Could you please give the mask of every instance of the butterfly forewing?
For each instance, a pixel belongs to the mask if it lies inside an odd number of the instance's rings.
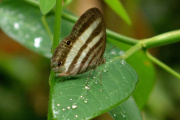
[[[63,76],[74,75],[82,73],[94,68],[98,66],[104,62],[103,55],[105,50],[106,38],[105,24],[104,23],[103,17],[99,9],[95,8],[90,8],[92,9],[87,10],[79,19],[74,26],[71,33],[68,37],[64,38],[56,49],[54,53],[51,61],[51,65],[54,72],[59,73],[59,76]],[[58,62],[61,62],[61,65],[58,65]]]

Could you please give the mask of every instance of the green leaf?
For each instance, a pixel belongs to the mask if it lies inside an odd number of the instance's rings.
[[[43,15],[47,14],[51,9],[55,6],[56,0],[42,0],[38,1],[40,2],[40,8]]]
[[[70,3],[74,0],[64,0],[64,4],[63,7],[65,8],[70,4],[72,4]]]
[[[136,103],[133,98],[134,97],[130,97],[130,98],[121,104],[117,107],[113,109],[110,111],[109,110],[109,114],[113,117],[114,120],[142,120],[141,112],[140,111],[137,105],[136,104]]]
[[[52,43],[50,37],[45,29],[43,23],[42,25],[41,16],[42,16],[38,8],[30,5],[22,1],[15,1],[9,0],[11,1],[6,1],[0,4],[0,26],[3,31],[9,36],[29,49],[42,55],[47,57],[51,57],[51,47]],[[61,28],[63,29],[60,36],[61,39],[68,35],[72,29],[73,25],[72,23],[64,20],[62,20]],[[50,25],[51,31],[53,31],[54,21],[54,16],[49,16],[48,15],[47,20],[49,27]],[[25,10],[28,9],[27,11]]]
[[[135,91],[133,94],[133,96],[139,108],[142,109],[146,103],[148,99],[154,85],[155,79],[155,72],[154,67],[152,63],[145,55],[142,51],[138,51],[128,58],[127,61],[136,71],[139,77],[139,82]],[[127,50],[132,46],[122,43],[118,41],[116,41],[108,37],[107,40],[112,43],[114,44],[121,49],[126,50]],[[124,51],[117,52],[115,51],[116,55],[120,55],[124,54]],[[112,49],[114,50],[116,49]]]
[[[118,17],[121,17],[127,24],[131,25],[131,21],[126,11],[123,6],[119,0],[104,0],[109,7],[115,12],[120,16]]]
[[[97,71],[93,71],[89,79],[89,82],[87,81],[88,73],[81,74],[73,77],[54,77],[51,73],[50,82],[55,81],[51,87],[51,91],[50,100],[50,107],[49,114],[52,114],[52,116],[50,115],[53,119],[76,119],[74,118],[81,119],[90,119],[100,115],[108,111],[117,106],[124,101],[131,95],[134,90],[136,86],[138,81],[138,77],[133,69],[123,60],[119,59],[119,57],[112,55],[106,55],[107,62],[99,67],[97,68],[103,73]],[[101,76],[102,86],[100,83],[100,78]]]
[[[135,88],[138,81],[138,78],[135,72],[126,62],[116,58],[116,57],[107,58],[107,62],[105,65],[101,65],[98,69],[102,70],[102,87],[99,82],[100,78],[100,73],[96,71],[91,74],[88,85],[90,85],[91,89],[87,90],[88,86],[85,90],[85,83],[88,73],[69,78],[61,77],[63,78],[54,78],[51,73],[51,77],[50,82],[55,81],[54,85],[50,87],[51,94],[50,95],[50,102],[49,102],[51,109],[49,109],[49,119],[52,117],[62,117],[65,115],[67,115],[63,117],[77,117],[75,115],[80,119],[80,117],[84,118],[85,117],[93,118],[103,113],[108,111],[114,107],[115,107],[127,99],[131,95]],[[32,50],[41,54],[49,57],[51,56],[50,51],[51,42],[49,37],[41,21],[41,14],[38,10],[38,8],[33,7],[21,1],[7,1],[0,4],[0,25],[3,30],[10,36],[23,45]],[[61,39],[70,33],[73,24],[66,21],[62,21],[62,32]],[[49,16],[47,20],[50,27],[53,31],[53,16]],[[84,112],[85,110],[89,112],[80,113],[82,109]],[[24,9],[29,9],[25,13]],[[77,108],[72,109],[72,105],[74,108],[77,105]],[[39,41],[38,45],[36,41]],[[76,103],[76,105],[74,106],[73,105]],[[96,96],[96,98],[93,97]]]

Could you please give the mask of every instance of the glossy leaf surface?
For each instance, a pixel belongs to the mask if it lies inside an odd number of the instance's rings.
[[[47,57],[51,57],[51,47],[52,43],[50,38],[41,20],[42,16],[42,15],[38,8],[30,5],[22,1],[14,1],[10,1],[4,2],[0,4],[0,26],[3,31],[9,36],[15,40],[29,49],[43,55]],[[61,33],[61,39],[68,35],[70,32],[73,26],[73,24],[64,20],[62,20],[62,22],[61,26],[63,30]],[[47,19],[48,24],[52,32],[53,32],[54,20],[53,16],[48,16]]]
[[[100,73],[96,71],[91,74],[88,85],[90,86],[85,86],[85,83],[88,76],[88,73],[87,73],[70,78],[55,78],[56,83],[54,85],[51,90],[53,94],[50,98],[51,103],[51,107],[53,118],[76,118],[93,118],[103,113],[108,111],[114,107],[117,106],[131,95],[135,88],[137,84],[138,80],[136,73],[126,62],[116,58],[111,55],[111,56],[107,58],[107,63],[99,67],[98,69],[103,71],[101,80],[102,82],[102,87],[100,84]],[[5,2],[0,5],[0,12],[2,17],[0,17],[0,25],[3,30],[10,36],[23,45],[32,50],[45,56],[50,57],[51,55],[50,51],[51,47],[51,41],[41,21],[41,14],[38,8],[31,6],[26,3],[18,1],[14,2],[13,1],[9,2]],[[66,21],[62,21],[62,32],[61,39],[70,33],[73,24]],[[47,20],[50,27],[53,31],[53,16],[49,16]],[[28,8],[28,12],[23,10]],[[82,112],[85,111],[90,111],[88,112]]]
[[[141,112],[140,111],[137,105],[136,104],[136,103],[133,98],[134,97],[130,97],[130,98],[117,107],[113,109],[110,111],[109,110],[109,114],[113,117],[114,120],[142,120]]]
[[[138,77],[136,73],[126,62],[126,61],[120,59],[116,56],[112,55],[106,57],[107,61],[105,64],[97,68],[101,71],[102,71],[102,76],[101,76],[101,72],[95,71],[93,71],[89,79],[89,82],[87,81],[88,73],[82,74],[72,77],[60,77],[62,78],[57,77],[53,78],[55,82],[53,88],[52,86],[53,91],[51,96],[50,98],[52,101],[51,106],[52,118],[59,119],[89,119],[93,118],[110,110],[114,107],[118,106],[120,103],[124,101],[131,95],[135,88],[138,81]],[[101,77],[102,85],[100,83],[100,75]]]
[[[41,12],[42,12],[44,16],[46,14],[55,6],[56,0],[39,0]]]
[[[131,21],[127,13],[126,12],[126,11],[123,6],[119,0],[104,0],[109,7],[121,17],[124,21],[130,25],[131,23]]]
[[[151,61],[146,57],[142,51],[138,51],[128,58],[127,61],[136,71],[139,77],[139,82],[135,91],[133,94],[133,96],[139,108],[142,109],[146,103],[153,87],[154,85],[155,77],[155,73],[153,65]],[[110,38],[106,38],[109,39],[107,40],[114,44],[118,47],[123,50],[128,50],[131,46],[121,43]],[[114,50],[114,54],[119,55],[125,54],[124,53],[124,51],[119,51],[121,52],[115,51]]]

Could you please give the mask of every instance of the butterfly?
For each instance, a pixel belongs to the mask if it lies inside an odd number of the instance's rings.
[[[105,63],[105,58],[104,60],[103,55],[105,50],[106,42],[106,32],[104,20],[102,14],[98,8],[90,8],[78,19],[69,35],[63,39],[55,50],[53,55],[51,59],[51,67],[54,72],[60,76],[67,76],[79,74],[86,72],[99,66],[100,65]]]

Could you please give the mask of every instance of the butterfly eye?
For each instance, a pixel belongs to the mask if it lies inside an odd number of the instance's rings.
[[[58,61],[58,65],[59,67],[62,63],[62,61]]]
[[[67,45],[71,45],[71,41],[67,41]]]

